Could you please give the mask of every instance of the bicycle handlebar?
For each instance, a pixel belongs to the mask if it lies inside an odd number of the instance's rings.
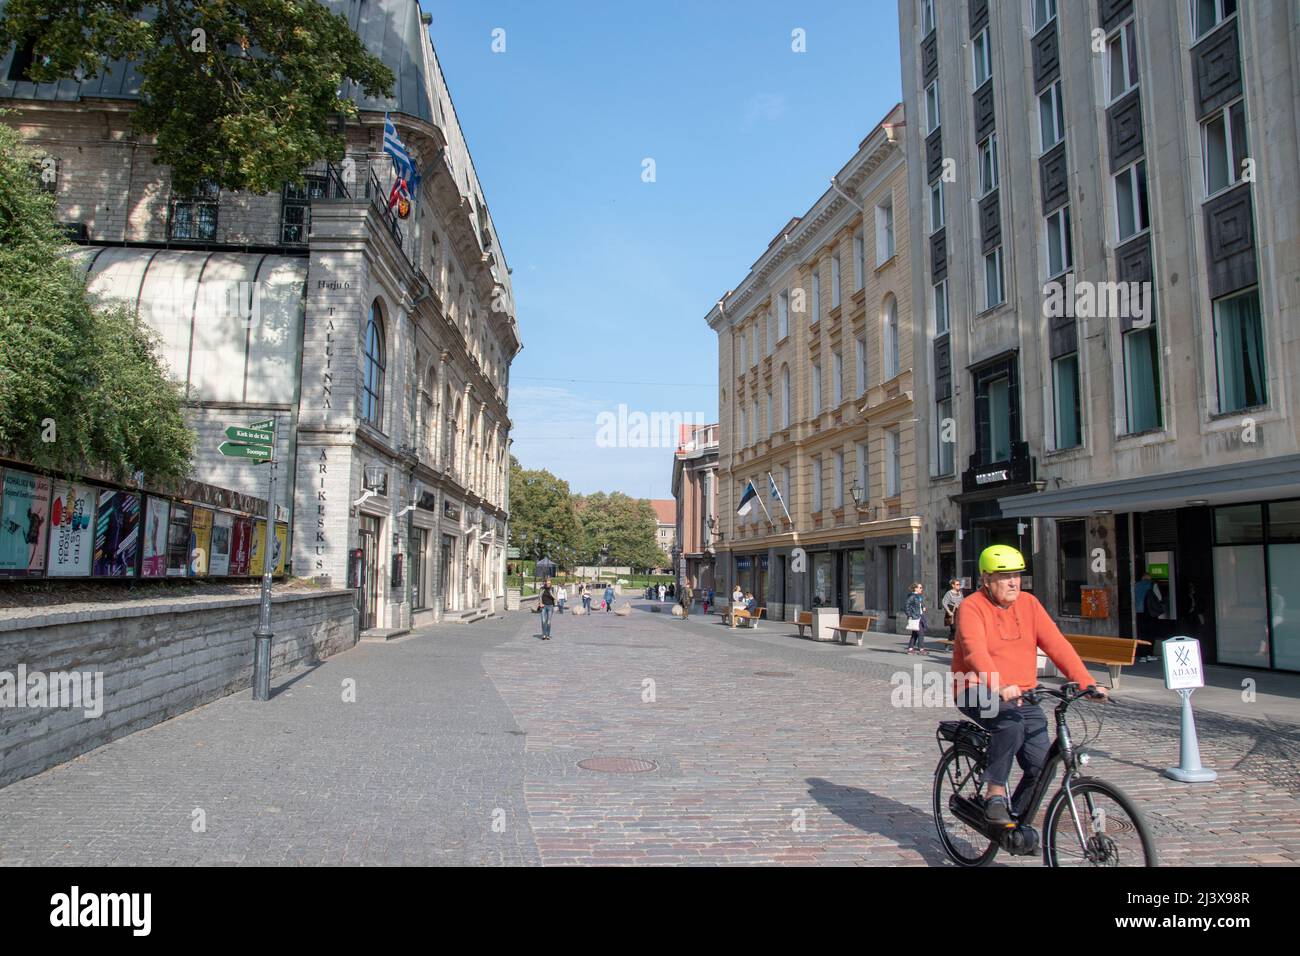
[[[1101,695],[1096,693],[1096,685],[1091,685],[1087,688],[1080,689],[1076,683],[1070,682],[1058,689],[1040,686],[1024,692],[1013,700],[1022,700],[1026,703],[1037,704],[1041,696],[1050,696],[1067,703],[1072,703],[1086,697],[1092,699],[1102,699]]]

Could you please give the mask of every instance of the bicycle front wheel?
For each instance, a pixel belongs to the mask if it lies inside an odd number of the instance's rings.
[[[1043,840],[1044,862],[1046,866],[1140,867],[1157,865],[1156,852],[1143,818],[1131,800],[1115,786],[1097,779],[1081,779],[1072,784],[1068,793],[1064,788],[1055,795],[1045,814]]]

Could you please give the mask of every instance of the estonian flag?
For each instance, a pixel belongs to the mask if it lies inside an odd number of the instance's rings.
[[[742,496],[737,512],[738,516],[744,516],[748,514],[752,508],[754,500],[757,498],[757,492],[751,479],[747,483],[746,488]]]

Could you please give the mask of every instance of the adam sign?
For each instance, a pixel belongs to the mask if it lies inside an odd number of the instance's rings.
[[[1204,687],[1204,680],[1199,641],[1186,637],[1176,637],[1162,642],[1166,685],[1169,690],[1180,690]]]

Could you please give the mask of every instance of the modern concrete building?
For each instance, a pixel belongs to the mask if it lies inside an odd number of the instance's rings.
[[[783,226],[747,275],[709,313],[706,320],[719,337],[720,426],[718,508],[718,590],[752,590],[772,618],[792,619],[798,609],[821,605],[893,616],[901,610],[907,587],[919,572],[917,550],[922,524],[916,497],[911,258],[912,246],[901,104],[871,131],[812,208]],[[751,481],[758,495],[745,517],[736,512]]]
[[[1300,20],[1294,0],[1090,0],[1078,3],[899,0],[904,101],[916,119],[907,128],[914,270],[912,294],[918,307],[916,397],[926,434],[918,459],[923,514],[923,577],[931,594],[949,576],[974,577],[977,553],[990,542],[1017,545],[1030,561],[1029,585],[1065,630],[1159,639],[1176,633],[1199,637],[1209,662],[1300,670],[1300,438],[1295,409],[1300,355],[1300,198],[1284,171],[1297,168],[1300,115]],[[1134,598],[1144,572],[1159,584],[1165,614],[1150,619]]]
[[[305,183],[265,196],[226,193],[207,185],[191,196],[173,193],[168,169],[152,164],[152,145],[134,135],[128,122],[141,77],[125,62],[90,80],[37,84],[24,77],[24,51],[6,50],[0,63],[0,101],[13,112],[4,118],[55,161],[58,213],[76,240],[92,293],[127,305],[161,334],[167,362],[186,389],[190,418],[199,435],[198,477],[227,487],[264,497],[266,469],[218,454],[224,427],[275,418],[280,501],[291,517],[291,572],[358,586],[363,628],[401,628],[435,619],[470,620],[503,607],[507,516],[509,364],[521,347],[507,264],[428,33],[429,18],[415,0],[327,1],[398,78],[395,99],[372,101],[356,90],[360,119],[346,125],[346,158],[308,170]],[[386,111],[420,166],[424,182],[405,221],[388,208],[393,167],[382,146]]]
[[[678,446],[674,454],[672,484],[675,526],[672,567],[679,585],[689,578],[693,585],[706,591],[715,585],[715,559],[717,542],[721,540],[717,518],[718,423],[703,426],[681,425]]]

